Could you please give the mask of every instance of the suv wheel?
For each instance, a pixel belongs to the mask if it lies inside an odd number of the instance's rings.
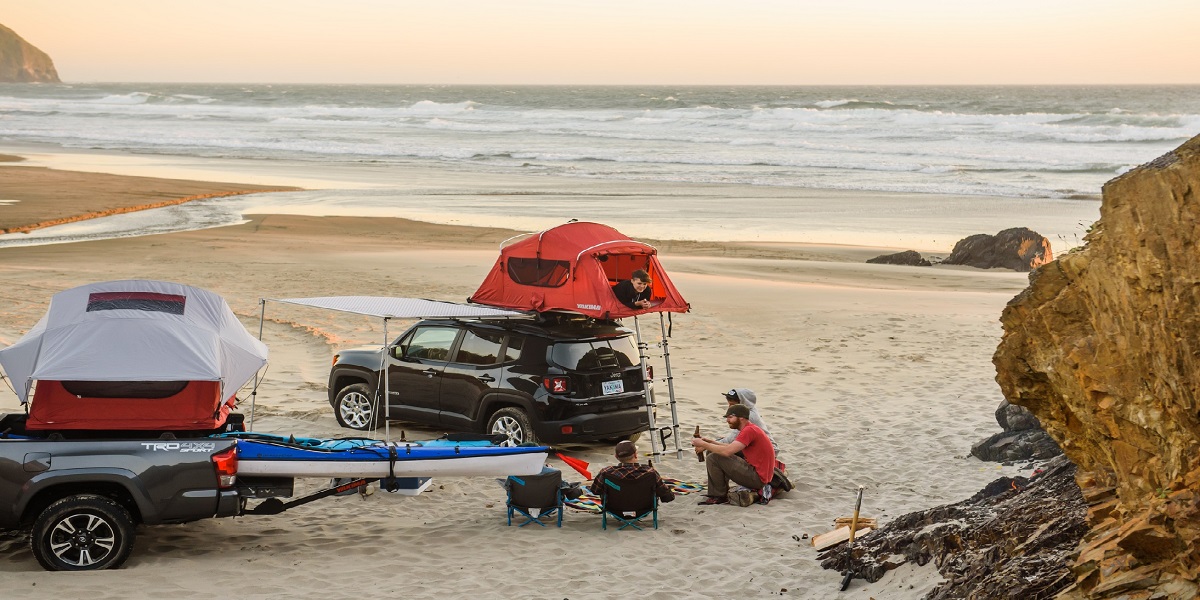
[[[345,387],[340,390],[335,398],[334,408],[335,418],[341,426],[358,430],[366,431],[376,428],[379,420],[370,387],[364,383],[357,383]]]
[[[515,446],[525,443],[536,444],[538,441],[531,425],[528,417],[524,411],[518,408],[509,407],[498,410],[489,420],[488,433],[505,435],[507,439],[500,445],[504,446]]]
[[[128,557],[132,549],[135,534],[132,518],[126,509],[109,498],[91,494],[80,494],[58,500],[45,509],[34,522],[31,538],[31,549],[38,562],[46,569],[52,571],[79,571],[118,568]]]

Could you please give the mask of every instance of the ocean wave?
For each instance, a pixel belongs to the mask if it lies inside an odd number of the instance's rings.
[[[95,104],[108,105],[130,105],[143,104],[149,101],[154,95],[144,92],[134,92],[126,94],[111,95],[95,100]]]
[[[891,101],[881,100],[842,99],[840,100],[830,100],[814,102],[812,105],[820,109],[831,110],[858,110],[867,109],[890,110],[918,110],[921,108],[912,104],[896,103]]]

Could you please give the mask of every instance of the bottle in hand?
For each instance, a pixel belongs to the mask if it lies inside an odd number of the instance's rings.
[[[699,462],[705,462],[705,450],[698,448],[695,451]],[[694,434],[694,438],[698,438],[702,437],[700,432],[700,428],[697,424]]]

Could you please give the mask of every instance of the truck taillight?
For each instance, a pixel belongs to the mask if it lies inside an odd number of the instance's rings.
[[[229,488],[235,485],[238,466],[238,459],[236,445],[225,450],[215,453],[210,457],[215,466],[218,477],[218,488]]]
[[[546,390],[552,393],[559,394],[569,393],[570,389],[569,378],[564,376],[548,376],[543,378],[543,385]]]

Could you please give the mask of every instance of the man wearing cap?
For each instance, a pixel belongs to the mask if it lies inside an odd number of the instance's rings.
[[[771,495],[770,483],[776,462],[774,449],[769,438],[763,430],[749,420],[750,410],[746,405],[736,404],[727,409],[725,416],[729,428],[739,431],[731,443],[723,443],[700,437],[691,438],[694,448],[708,452],[705,460],[708,476],[707,497],[699,503],[705,505],[729,503],[729,482],[757,491],[763,503],[769,502]],[[742,495],[738,495],[738,504],[745,506],[751,503]]]
[[[655,492],[661,502],[670,502],[674,500],[675,495],[671,488],[667,486],[655,469],[648,465],[642,465],[637,462],[637,452],[635,444],[627,439],[618,443],[615,448],[615,456],[620,464],[603,468],[598,472],[589,488],[592,493],[599,495],[604,487],[603,481],[606,476],[614,480],[634,480],[652,476],[655,482]]]
[[[770,429],[763,420],[756,406],[757,396],[752,390],[745,388],[734,388],[722,394],[727,402],[726,408],[739,404],[747,406],[750,412],[749,421],[761,429],[770,440],[776,454],[776,458],[779,459],[779,448],[772,435]],[[716,441],[722,443],[731,443],[740,432],[733,430],[728,435]]]

